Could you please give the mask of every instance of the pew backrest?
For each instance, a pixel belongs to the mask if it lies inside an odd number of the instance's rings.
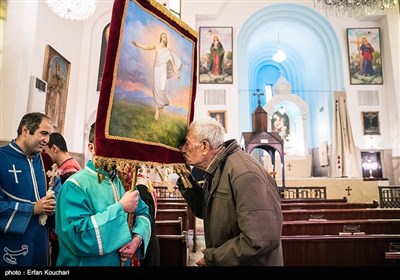
[[[369,219],[400,219],[400,209],[394,208],[369,208],[365,209],[306,209],[286,210],[282,210],[283,217],[284,221],[290,221],[303,220],[316,219],[339,220]]]
[[[182,219],[181,217],[177,217],[179,218],[175,220],[157,220],[155,221],[156,227],[156,233],[162,235],[179,235],[184,234]]]
[[[183,234],[179,235],[157,235],[159,243],[160,251],[160,266],[173,266],[175,267],[188,266],[189,262],[189,248],[188,244],[187,235]]]
[[[335,203],[342,203],[347,202],[347,198],[345,197],[339,199],[337,198],[295,198],[281,198],[281,202],[282,204],[291,203],[301,203],[316,202]]]
[[[391,244],[400,242],[400,234],[372,234],[370,235],[346,235],[342,236],[338,235],[314,235],[282,236],[282,240],[284,263],[285,266],[327,266],[370,267],[385,266],[385,253],[390,251]]]
[[[362,233],[367,234],[400,234],[400,219],[360,219],[356,220],[337,220],[315,221],[284,221],[283,224],[282,235],[288,236],[301,235],[321,235],[358,234]]]
[[[188,208],[186,207],[183,209],[157,209],[156,221],[157,220],[177,220],[180,216],[182,220],[183,229],[184,231],[188,231],[189,227],[188,214]]]
[[[357,203],[337,202],[333,203],[327,202],[315,202],[293,203],[286,203],[288,204],[282,203],[281,205],[281,209],[283,210],[298,209],[355,209],[359,208],[363,209],[368,208],[378,208],[379,204],[378,202],[374,200],[373,202]]]

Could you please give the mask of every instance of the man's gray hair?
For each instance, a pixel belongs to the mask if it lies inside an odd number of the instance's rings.
[[[213,149],[216,149],[224,143],[224,136],[225,130],[221,123],[210,117],[199,119],[194,121],[190,124],[188,130],[193,130],[197,141],[207,140],[210,144]]]

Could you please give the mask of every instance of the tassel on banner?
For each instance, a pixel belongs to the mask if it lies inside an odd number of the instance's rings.
[[[169,168],[164,168],[165,172],[165,182],[167,186],[167,189],[169,193],[173,193],[174,192],[174,188],[170,180],[170,174],[171,172]]]
[[[187,177],[187,176],[190,172],[186,169],[186,166],[181,167],[177,166],[175,168],[175,172],[180,178],[185,188],[192,188],[192,186],[190,182]]]
[[[163,174],[159,171],[159,170],[156,166],[154,167],[157,173],[161,179],[161,181],[165,182],[165,178]]]
[[[193,187],[187,177],[190,173],[185,164],[184,163],[172,164],[160,164],[152,162],[145,162],[134,160],[113,159],[97,156],[93,160],[98,173],[98,182],[101,183],[105,178],[104,170],[107,170],[109,172],[116,168],[118,172],[118,176],[123,184],[124,185],[126,184],[125,175],[126,168],[132,168],[132,178],[131,189],[133,189],[136,185],[139,168],[148,173],[150,173],[151,169],[155,169],[156,172],[165,185],[166,185],[169,192],[173,192],[173,187],[172,182],[169,181],[170,175],[171,173],[175,173],[181,178],[182,182],[187,189]],[[147,176],[146,177],[151,184],[149,184],[149,190],[154,190],[153,184]],[[164,169],[163,171],[160,169]]]
[[[137,164],[135,164],[135,168],[133,169],[132,176],[132,181],[131,190],[133,191],[135,188],[137,180],[138,171],[140,166]]]
[[[154,190],[154,187],[152,181],[149,179],[147,179],[148,189],[151,194]]]

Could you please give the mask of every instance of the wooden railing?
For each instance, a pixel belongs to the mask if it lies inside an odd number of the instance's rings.
[[[302,186],[300,187],[280,187],[281,195],[283,199],[327,199],[326,186]]]
[[[379,191],[380,207],[383,208],[400,208],[400,185],[394,185],[392,186],[378,186]]]
[[[156,192],[157,198],[183,198],[179,191],[177,186],[172,187],[172,189],[168,189],[168,187],[166,186],[154,186],[154,188]]]

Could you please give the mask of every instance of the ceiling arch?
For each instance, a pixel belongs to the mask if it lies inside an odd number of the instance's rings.
[[[259,75],[265,65],[273,65],[280,69],[284,76],[292,85],[293,91],[303,99],[311,109],[314,104],[332,104],[332,98],[331,91],[344,89],[342,58],[342,53],[336,33],[328,21],[318,13],[306,6],[295,4],[284,3],[269,6],[252,14],[242,27],[238,35],[238,45],[237,49],[238,71],[239,103],[248,107],[239,109],[239,131],[251,131],[251,114],[254,106],[250,92],[264,83],[265,78]],[[271,60],[278,47],[278,31],[279,33],[279,45],[289,56],[285,62],[277,63]],[[310,119],[314,119],[318,111],[310,111]],[[331,122],[328,115],[326,122]],[[311,139],[311,146],[315,145]]]

